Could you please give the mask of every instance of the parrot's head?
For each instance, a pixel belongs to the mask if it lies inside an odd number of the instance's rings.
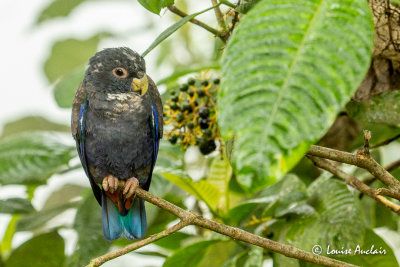
[[[96,91],[100,91],[110,93],[121,93],[136,92],[142,96],[148,91],[148,79],[146,73],[145,61],[139,54],[127,47],[120,47],[118,48],[108,48],[96,53],[89,61],[89,65],[85,74],[84,83],[90,83]]]

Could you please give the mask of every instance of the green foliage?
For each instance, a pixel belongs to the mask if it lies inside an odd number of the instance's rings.
[[[167,258],[163,265],[163,267],[187,266],[195,267],[200,262],[204,255],[210,247],[212,245],[221,242],[226,242],[219,239],[214,239],[208,240],[198,242],[185,247],[179,250],[171,256]]]
[[[94,35],[87,39],[75,39],[71,38],[59,41],[54,44],[51,50],[51,54],[44,64],[44,71],[47,78],[51,83],[55,82],[59,78],[70,73],[80,67],[87,64],[89,58],[93,56],[97,52],[97,48],[100,40],[111,35],[108,33],[99,33]],[[77,86],[72,89],[69,90],[76,90]]]
[[[211,183],[206,180],[193,181],[190,177],[186,176],[184,177],[171,173],[163,173],[162,176],[166,179],[195,197],[199,200],[204,201],[212,211],[215,211],[219,204],[220,193],[217,187]]]
[[[19,214],[28,213],[33,211],[34,209],[33,207],[28,199],[18,198],[8,198],[10,199],[0,200],[0,213]]]
[[[44,267],[63,266],[65,260],[64,249],[64,241],[62,237],[56,232],[48,233],[36,236],[29,240],[24,243],[14,250],[13,251],[6,262],[6,267],[19,267],[23,266],[40,267]]]
[[[400,100],[400,91],[393,91],[380,94],[362,102],[357,102],[353,101],[349,102],[346,106],[349,115],[363,122],[374,123],[382,123],[397,126],[400,124],[398,117],[400,113],[400,107],[398,104]]]
[[[169,6],[174,4],[174,0],[138,0],[139,3],[148,10],[158,15],[159,15],[162,8]]]
[[[59,141],[60,133],[44,132],[31,132],[29,133],[23,133],[5,138],[0,141],[0,184],[38,184],[42,183],[53,174],[64,169],[67,165],[70,159],[75,155],[75,148],[65,145]]]
[[[4,125],[0,139],[19,133],[23,132],[32,131],[51,131],[70,132],[70,127],[65,125],[53,122],[43,117],[39,116],[29,116],[7,123]]]
[[[144,56],[161,44],[155,61],[158,67],[173,70],[170,76],[158,81],[164,102],[179,88],[175,86],[188,79],[187,75],[210,69],[216,74],[222,69],[222,87],[217,102],[218,123],[225,140],[217,145],[222,154],[212,153],[205,158],[208,163],[205,178],[193,182],[184,167],[184,151],[166,141],[161,141],[150,192],[184,209],[192,209],[193,199],[203,202],[193,208],[202,215],[277,241],[290,244],[308,251],[317,243],[324,248],[354,248],[359,244],[362,249],[379,248],[387,250],[385,255],[328,256],[362,266],[398,266],[395,254],[399,254],[399,220],[397,215],[376,202],[351,190],[342,182],[317,171],[304,155],[309,146],[320,139],[357,88],[370,63],[373,31],[371,15],[366,1],[360,0],[271,0],[243,0],[237,5],[226,0],[217,2],[234,8],[223,15],[229,30],[234,19],[238,19],[232,36],[225,32],[228,44],[217,38],[214,43],[206,44],[209,40],[201,40],[201,44],[213,48],[206,54],[197,52],[198,39],[185,24],[193,18],[208,11],[213,14],[213,6],[180,19],[160,34],[143,54]],[[0,212],[12,216],[0,245],[0,266],[86,266],[90,260],[107,252],[113,247],[131,244],[131,240],[122,239],[110,242],[103,237],[100,207],[88,188],[68,183],[53,191],[39,210],[33,208],[31,200],[43,191],[36,189],[54,174],[73,175],[71,171],[81,167],[71,138],[71,145],[63,144],[63,132],[69,132],[69,126],[52,122],[41,116],[28,116],[5,125],[0,140],[0,185],[15,184],[26,187],[28,198],[18,197],[0,200]],[[188,266],[259,267],[272,256],[273,266],[313,266],[306,263],[226,238],[205,229],[193,228],[196,232],[181,231],[157,241],[152,246],[134,253],[142,256],[165,258],[164,266]],[[104,38],[116,36],[112,33],[97,33],[78,39],[68,36],[54,43],[44,64],[44,71],[49,82],[54,84],[53,93],[58,107],[70,109],[75,92],[83,78],[85,66]],[[381,94],[364,102],[347,104],[346,110],[363,128],[372,129],[374,144],[399,133],[398,91]],[[85,0],[52,0],[39,15],[36,24],[67,16]],[[178,221],[175,216],[146,202],[148,236],[160,232]],[[72,255],[64,255],[64,241],[54,229],[74,230],[78,239]],[[173,0],[137,0],[141,5],[155,14],[160,14],[162,8],[174,4]],[[15,249],[11,247],[14,234],[20,231],[31,231],[35,236]],[[62,224],[53,219],[67,211],[77,211],[73,224]],[[377,161],[393,157],[384,148],[373,151]],[[355,148],[362,146],[363,141],[361,136],[350,147]],[[178,3],[184,11],[191,2],[183,1]],[[361,178],[366,172],[355,171],[354,175]],[[89,184],[81,169],[78,175]],[[118,38],[133,37],[125,34],[118,33]],[[172,125],[165,125],[166,133]],[[216,121],[214,114],[208,119]],[[219,28],[214,20],[212,27]],[[217,61],[224,52],[221,63]],[[398,170],[392,174],[398,177]]]
[[[219,95],[219,121],[222,133],[226,139],[236,135],[236,141],[233,162],[238,174],[238,181],[248,192],[254,192],[270,184],[290,170],[299,161],[311,144],[317,141],[331,125],[336,115],[352,95],[363,78],[369,66],[372,48],[372,18],[367,1],[341,1],[337,0],[321,1],[308,1],[276,0],[274,1],[262,1],[243,18],[228,43],[222,62],[222,83]]]

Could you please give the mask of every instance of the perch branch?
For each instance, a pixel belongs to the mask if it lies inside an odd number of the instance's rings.
[[[385,167],[385,169],[387,172],[391,172],[399,167],[400,167],[400,160],[396,160]],[[372,183],[376,178],[373,176],[369,176],[362,179],[361,179],[363,183],[367,184],[368,185]]]
[[[400,192],[400,182],[396,179],[387,171],[372,158],[369,154],[367,155],[363,153],[357,153],[355,154],[324,147],[313,145],[306,154],[308,155],[328,159],[335,161],[357,166],[361,168],[365,169],[370,172],[373,176],[381,181],[386,185],[396,191]]]
[[[123,255],[129,252],[175,232],[188,225],[194,225],[208,229],[230,237],[235,240],[246,242],[281,254],[293,258],[326,266],[356,266],[338,260],[319,255],[315,255],[310,252],[305,251],[292,246],[276,242],[266,238],[250,233],[238,228],[225,225],[205,218],[183,209],[138,187],[136,190],[136,196],[157,206],[173,214],[181,219],[181,222],[170,228],[158,234],[132,244],[126,247],[116,251],[108,253],[92,260],[88,266],[92,267],[99,266],[105,262],[112,259]]]
[[[222,40],[222,33],[220,32],[216,29],[194,18],[190,20],[190,22],[201,27],[206,30],[218,37],[220,37]],[[182,11],[175,6],[167,6],[168,10],[177,15],[183,18],[187,16],[188,16],[188,14]]]
[[[337,177],[343,180],[348,184],[353,187],[357,189],[361,192],[380,203],[390,209],[397,214],[400,214],[400,206],[390,201],[381,195],[385,195],[377,192],[382,189],[375,190],[366,185],[359,180],[355,177],[351,175],[346,173],[336,166],[335,166],[327,160],[311,156],[308,156],[313,162],[316,166],[329,172],[333,174]],[[396,192],[390,191],[392,193]]]

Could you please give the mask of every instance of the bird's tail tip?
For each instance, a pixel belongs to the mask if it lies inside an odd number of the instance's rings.
[[[146,233],[147,228],[146,219],[145,207],[143,199],[135,199],[133,204],[126,215],[121,215],[118,210],[118,208],[112,201],[112,200],[103,193],[102,202],[102,215],[103,233],[105,238],[111,241],[119,238],[123,235],[128,239],[139,239],[143,237]]]

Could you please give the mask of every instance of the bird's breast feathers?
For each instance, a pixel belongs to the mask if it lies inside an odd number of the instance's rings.
[[[151,116],[151,104],[150,99],[147,95],[142,97],[136,93],[132,92],[124,93],[110,93],[94,92],[88,95],[89,101],[90,109],[102,117],[113,120],[123,116],[127,119],[134,119],[139,117],[144,118]]]

